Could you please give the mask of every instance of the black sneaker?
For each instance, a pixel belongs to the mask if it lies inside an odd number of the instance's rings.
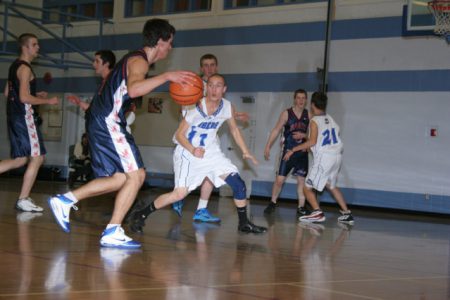
[[[271,201],[270,202],[266,208],[264,209],[264,213],[267,214],[271,214],[276,210],[277,204]]]
[[[238,226],[238,231],[245,233],[257,233],[255,234],[263,233],[267,231],[267,229],[266,227],[258,226],[254,224],[249,221],[247,221],[247,222]]]
[[[338,219],[338,221],[343,223],[350,224],[354,224],[354,219],[351,213],[351,211],[346,211],[348,212],[341,211],[341,215],[342,214]]]
[[[145,222],[146,216],[140,211],[136,211],[131,213],[128,219],[128,221],[130,230],[135,233],[143,233],[143,227],[145,226]]]
[[[297,217],[304,216],[304,215],[308,215],[310,212],[304,207],[298,207],[297,210]]]

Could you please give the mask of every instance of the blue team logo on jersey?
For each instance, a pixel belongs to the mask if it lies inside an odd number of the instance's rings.
[[[216,129],[218,127],[219,123],[220,122],[201,122],[198,126],[199,128],[206,129]]]

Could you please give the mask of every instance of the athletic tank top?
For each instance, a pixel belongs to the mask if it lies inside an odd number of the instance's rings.
[[[139,50],[137,51],[131,52],[123,57],[116,65],[102,84],[97,94],[95,94],[89,108],[89,115],[93,117],[103,117],[111,119],[123,126],[126,126],[126,120],[125,113],[128,111],[132,101],[128,94],[127,87],[127,66],[128,60],[132,57],[139,56],[147,61],[147,56],[143,50]]]
[[[321,153],[341,153],[343,148],[343,143],[340,137],[340,129],[338,125],[330,115],[325,114],[323,115],[314,116],[312,119],[317,125],[318,129],[318,135],[316,145],[310,148],[314,155]]]
[[[283,140],[284,150],[288,150],[304,142],[305,142],[305,138],[298,140],[294,139],[292,135],[294,132],[298,132],[306,134],[309,124],[309,117],[307,109],[303,109],[303,110],[301,115],[299,119],[295,114],[292,107],[287,109],[288,119],[284,126],[283,133]]]
[[[26,115],[28,110],[32,110],[32,106],[30,104],[22,103],[20,99],[20,82],[17,76],[17,70],[21,65],[25,65],[30,68],[34,78],[29,82],[30,89],[30,93],[32,96],[36,96],[36,76],[30,64],[22,60],[18,59],[11,64],[9,69],[8,80],[8,84],[7,113],[8,117],[16,115]],[[33,111],[30,112],[33,113]]]

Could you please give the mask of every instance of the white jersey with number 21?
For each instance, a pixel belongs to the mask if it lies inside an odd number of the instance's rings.
[[[343,148],[343,143],[340,137],[340,130],[339,126],[330,115],[326,114],[314,116],[311,120],[317,124],[318,132],[317,142],[311,149],[315,157],[321,153],[341,153]]]

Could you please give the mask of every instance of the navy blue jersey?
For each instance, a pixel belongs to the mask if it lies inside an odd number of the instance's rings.
[[[305,138],[303,139],[295,140],[292,135],[295,132],[300,132],[306,134],[309,124],[309,117],[307,109],[303,109],[303,111],[300,117],[301,118],[297,118],[292,108],[287,109],[288,119],[284,126],[283,135],[284,138],[283,143],[283,150],[285,151],[291,149],[296,146],[304,142]]]
[[[94,96],[86,115],[86,130],[88,135],[92,164],[92,168],[95,176],[100,177],[111,176],[117,172],[122,173],[132,172],[144,167],[140,153],[132,135],[126,129],[127,124],[125,114],[128,110],[132,102],[127,90],[127,66],[128,60],[132,57],[139,56],[147,61],[147,57],[144,51],[140,50],[128,54],[122,58],[104,81],[98,92]]]
[[[95,94],[89,108],[89,114],[100,117],[109,117],[113,112],[117,122],[118,121],[125,126],[126,120],[125,114],[130,107],[132,101],[127,92],[127,63],[129,58],[136,56],[140,56],[147,61],[147,56],[143,50],[130,52],[130,53],[126,55],[117,63],[115,67],[104,81],[97,94]]]
[[[23,65],[27,66],[31,71],[33,75],[33,79],[29,82],[30,92],[31,96],[36,96],[36,77],[32,69],[30,64],[22,60],[16,59],[9,68],[8,81],[7,114],[8,133],[11,147],[11,154],[12,158],[44,155],[46,152],[43,142],[42,136],[36,123],[33,109],[31,104],[23,103],[20,99],[20,82],[17,73],[18,69]]]
[[[8,116],[20,114],[25,116],[27,109],[31,108],[31,105],[22,103],[19,97],[20,82],[17,76],[17,71],[20,66],[25,65],[30,68],[34,78],[29,82],[30,89],[30,93],[32,96],[36,96],[36,77],[34,72],[32,69],[30,64],[25,61],[17,59],[11,65],[9,69],[8,80],[8,93],[7,112]]]

